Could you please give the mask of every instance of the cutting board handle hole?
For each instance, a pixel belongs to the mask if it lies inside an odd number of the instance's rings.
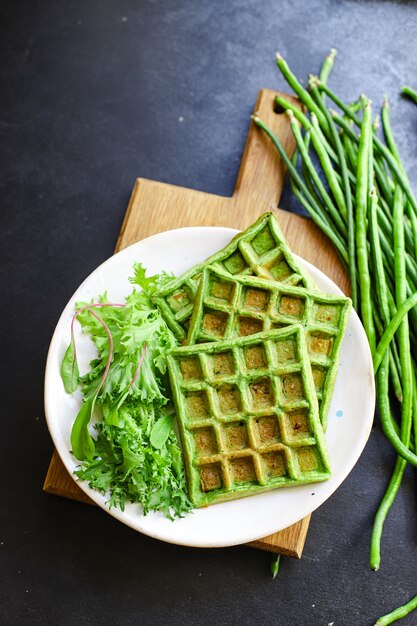
[[[275,97],[272,103],[272,106],[274,113],[280,115],[285,113],[285,109],[279,104],[276,102]]]

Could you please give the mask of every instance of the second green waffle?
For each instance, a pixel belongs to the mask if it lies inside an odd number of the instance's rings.
[[[231,276],[213,267],[208,267],[203,272],[195,301],[188,334],[187,343],[191,345],[209,341],[220,341],[284,327],[296,323],[302,324],[306,334],[308,353],[320,409],[320,417],[322,424],[326,429],[328,411],[334,387],[338,366],[341,345],[351,305],[350,299],[344,296],[332,296],[303,288],[270,281],[253,276]]]

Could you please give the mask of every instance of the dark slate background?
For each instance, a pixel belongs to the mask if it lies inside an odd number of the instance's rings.
[[[377,106],[386,92],[393,105],[393,125],[415,188],[417,184],[417,109],[398,95],[402,83],[417,84],[417,6],[414,2],[311,0],[213,0],[206,2],[188,0],[50,1],[8,0],[0,8],[1,205],[2,349],[2,428],[0,461],[3,487],[0,542],[0,623],[10,625],[248,624],[318,626],[372,626],[378,616],[417,594],[416,495],[413,473],[409,471],[385,527],[382,546],[382,569],[374,574],[367,564],[372,518],[387,482],[395,456],[376,426],[359,463],[340,489],[314,514],[302,561],[284,559],[278,579],[270,580],[268,554],[244,547],[215,550],[188,549],[161,543],[131,531],[98,509],[44,494],[41,486],[53,450],[43,414],[43,375],[48,344],[60,312],[76,287],[97,265],[111,255],[135,178],[142,176],[224,195],[232,194],[250,117],[260,87],[285,88],[273,61],[279,49],[301,79],[318,70],[321,61],[333,45],[340,50],[331,83],[343,97],[353,99],[365,91]],[[403,620],[404,626],[417,624],[417,614]],[[287,193],[283,208],[295,209]]]

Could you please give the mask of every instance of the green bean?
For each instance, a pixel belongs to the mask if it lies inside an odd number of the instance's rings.
[[[402,390],[398,372],[401,370],[398,357],[393,348],[395,348],[395,342],[392,342],[389,349],[389,358],[388,362],[389,368],[389,374],[393,387],[394,392],[399,402],[402,402]],[[374,316],[375,326],[382,336],[383,332],[382,323],[378,315],[377,307],[374,310]],[[390,413],[389,413],[393,427],[398,436],[400,432],[398,425]],[[374,305],[377,305],[376,301]]]
[[[376,188],[378,193],[379,191],[379,197],[380,205],[383,211],[383,213],[388,220],[392,221],[392,213],[390,208],[386,200],[383,195],[383,192],[381,191],[377,180],[376,183]]]
[[[287,168],[292,179],[294,179],[297,185],[308,199],[309,203],[318,214],[318,215],[324,219],[321,208],[315,200],[302,179],[291,160],[288,156],[282,144],[272,131],[257,115],[253,115],[251,118],[255,124],[265,132],[272,142],[275,147],[278,151]]]
[[[301,170],[302,176],[307,188],[312,196],[316,202],[317,206],[321,209],[320,215],[323,220],[327,222],[329,227],[337,231],[338,227],[332,218],[329,213],[324,211],[325,207],[322,203],[323,201],[315,187],[308,171],[305,163],[303,159],[301,159]]]
[[[372,138],[369,142],[368,168],[368,194],[370,194],[371,190],[374,186],[375,181],[374,158],[373,142]],[[376,118],[371,124],[371,138],[375,135],[376,130],[375,125]]]
[[[403,393],[401,387],[400,375],[401,367],[396,344],[394,340],[390,345],[389,350],[389,374],[395,397],[396,397],[399,402],[402,402]],[[384,332],[381,320],[378,315],[378,313],[375,308],[373,312],[375,327],[381,336]],[[374,299],[374,307],[378,306],[378,302]]]
[[[417,305],[417,292],[415,292],[399,305],[397,311],[391,320],[384,332],[373,355],[374,372],[376,373],[380,366],[385,353],[404,317],[412,309]]]
[[[323,132],[317,117],[312,111],[311,116],[311,123],[316,130],[322,143],[326,149],[330,158],[341,171],[342,175],[341,176],[337,171],[336,176],[339,182],[343,184],[343,175],[342,166],[340,160],[340,156],[335,139],[336,130],[329,111],[322,100],[322,95],[319,91],[316,84],[318,80],[316,76],[309,76],[309,89],[326,120],[327,128],[327,137]],[[356,182],[355,176],[348,168],[347,175],[350,183],[355,184]],[[333,146],[328,143],[333,141]],[[339,141],[341,140],[337,134]]]
[[[393,276],[392,271],[394,260],[394,254],[391,247],[391,226],[386,217],[382,212],[380,212],[381,222],[381,243],[385,257],[389,264],[385,266],[385,271]],[[417,264],[413,257],[408,252],[409,248],[413,249],[413,244],[411,239],[411,235],[405,227],[405,236],[407,253],[405,254],[405,258],[407,269],[407,281],[410,287],[411,292],[415,291],[417,287]]]
[[[272,579],[275,579],[279,571],[280,563],[280,559],[281,555],[279,554],[274,554],[271,560],[270,569],[272,577]]]
[[[380,414],[381,425],[384,433],[396,451],[404,460],[417,468],[417,456],[403,443],[394,426],[389,402],[388,366],[389,360],[389,354],[387,350],[383,356],[381,365],[378,369],[376,378],[378,395],[378,402]]]
[[[413,383],[413,419],[414,441],[414,452],[417,448],[417,391],[416,364],[412,358],[413,372],[413,377],[412,375]]]
[[[334,60],[337,54],[337,49],[332,48],[328,56],[324,60],[320,71],[319,78],[323,84],[327,84],[328,78],[330,74],[334,64]],[[322,94],[323,103],[325,100],[325,94]]]
[[[354,114],[358,112],[363,108],[362,97],[359,97],[358,100],[348,105],[351,112]]]
[[[392,154],[397,161],[398,165],[403,169],[399,152],[394,139],[391,126],[390,117],[390,108],[387,96],[384,97],[381,114],[384,134],[387,145]]]
[[[327,225],[328,229],[333,232],[332,229],[335,229],[335,226],[328,215],[323,212],[319,199],[307,172],[304,171],[305,165],[301,159],[303,176],[305,184],[316,203],[316,211],[323,224]],[[293,178],[290,176],[290,182],[294,194],[307,211],[307,212],[314,211],[309,203],[305,199],[298,190]],[[294,169],[296,169],[299,155],[298,149],[296,149],[291,160]],[[308,146],[308,138],[307,140],[307,148]]]
[[[332,192],[339,210],[346,222],[347,220],[347,210],[343,192],[338,181],[327,151],[315,129],[313,123],[311,138],[327,179],[329,186]],[[315,118],[315,114],[311,112],[312,123]]]
[[[409,338],[408,321],[407,314],[405,315],[399,327],[399,340],[403,398],[401,406],[401,427],[400,432],[401,440],[405,446],[409,447],[412,422],[413,385]],[[385,495],[379,507],[375,518],[371,541],[370,558],[371,569],[378,570],[380,562],[380,541],[384,522],[388,512],[394,501],[399,489],[406,465],[406,461],[399,456],[396,461],[393,473]],[[404,255],[403,201],[402,193],[399,187],[397,187],[394,200],[394,214],[393,218],[394,230],[394,245],[396,300],[397,307],[406,299],[406,269]]]
[[[342,127],[347,137],[356,143],[359,141],[358,137],[354,131],[350,128],[348,123],[332,111],[329,111],[332,115],[335,122]],[[392,250],[389,243],[386,239],[382,239],[382,243],[384,251],[388,256],[389,260],[388,269],[392,268],[393,264],[393,257]],[[417,266],[409,258],[407,262],[412,274],[412,283],[411,287],[417,286]],[[289,102],[281,99],[286,105]],[[307,125],[309,125],[308,118],[304,117],[307,121]],[[295,111],[297,109],[294,107]]]
[[[393,611],[379,618],[374,626],[388,626],[394,622],[405,617],[410,613],[417,608],[417,595],[407,603],[399,607]]]
[[[375,147],[378,151],[385,159],[393,175],[397,180],[407,197],[414,212],[417,212],[417,203],[410,186],[409,180],[402,167],[399,167],[395,158],[387,147],[374,135],[373,142]],[[361,122],[331,91],[325,86],[320,86],[320,90],[322,87],[326,94],[329,95],[338,106],[342,105],[342,109],[354,123],[360,126]],[[349,132],[349,128],[345,121],[336,114],[335,113],[334,119],[337,124]],[[350,137],[357,140],[355,133],[349,133]]]
[[[387,238],[387,222],[382,217],[383,227],[381,230],[381,244],[383,252],[389,262],[385,264],[385,271],[392,275],[392,270],[394,262],[394,256],[390,242]],[[406,258],[407,269],[409,273],[407,278],[411,291],[415,291],[417,287],[417,262],[407,253]],[[407,241],[409,240],[409,236],[407,233]]]
[[[390,414],[392,427],[398,436],[400,436],[400,428],[397,422],[392,414]],[[414,449],[411,450],[414,452]],[[411,449],[411,445],[410,443],[410,447]],[[399,458],[401,457],[397,457],[395,458]]]
[[[390,106],[387,98],[385,95],[382,110],[382,117],[384,133],[387,144],[399,167],[405,177],[406,177],[406,173],[402,163],[401,158],[392,131],[390,117]],[[407,249],[416,252],[413,248],[413,239],[417,244],[417,240],[414,233],[411,236],[409,229],[406,228],[407,245]],[[408,202],[406,204],[406,210],[409,218],[412,224],[416,217],[415,213],[411,210],[411,208]]]
[[[348,174],[348,170],[346,158],[342,143],[333,120],[327,108],[324,103],[318,103],[326,119],[329,129],[337,154],[341,173],[345,199],[346,212],[348,228],[348,243],[349,265],[349,272],[352,294],[352,300],[354,308],[358,308],[357,280],[356,263],[355,226],[354,221],[352,199],[351,191]],[[312,85],[313,93],[318,88]]]
[[[327,85],[318,80],[318,85],[319,89],[325,93],[343,112],[346,116],[346,117],[350,119],[359,127],[361,126],[361,122],[352,109],[341,100],[338,97]],[[363,105],[363,96],[361,96],[362,103]]]
[[[309,190],[304,190],[305,185],[302,180],[292,162],[290,158],[287,154],[285,149],[279,140],[268,126],[256,115],[252,115],[251,118],[255,125],[262,129],[267,135],[270,139],[275,147],[278,151],[282,159],[290,174],[296,181],[298,185],[302,188],[304,192]]]
[[[389,358],[389,373],[391,378],[391,382],[393,387],[394,393],[398,401],[402,402],[403,398],[402,387],[397,365],[396,365],[393,353],[390,349]]]
[[[393,385],[395,394],[398,400],[401,402],[403,397],[402,391],[402,387],[400,379],[401,372],[401,368],[397,345],[394,340],[390,345],[390,360],[389,364],[390,368],[390,374],[393,380]],[[383,333],[382,331],[381,337]]]
[[[334,245],[340,256],[343,265],[347,270],[348,266],[348,260],[346,252],[346,248],[344,243],[335,232],[326,220],[313,208],[302,194],[300,190],[297,186],[293,178],[291,178],[291,185],[294,194],[308,212],[314,223],[318,226]]]
[[[380,187],[384,194],[384,197],[391,205],[393,200],[393,193],[395,186],[393,182],[389,177],[386,171],[385,166],[383,159],[379,156],[375,154],[374,161],[374,165],[376,178]]]
[[[347,120],[339,115],[338,115],[336,111],[332,109],[329,109],[330,113],[332,116],[336,124],[342,128],[346,134],[355,144],[359,144],[360,137],[356,134],[352,127],[350,123],[353,119]],[[358,119],[359,125],[360,123]]]
[[[407,221],[405,218],[404,221],[406,248],[407,251],[410,255],[411,259],[411,263],[415,264],[417,259],[417,215],[413,211],[409,211],[409,205],[407,202],[406,206],[407,214]]]
[[[408,274],[408,280],[410,284],[414,286],[417,285],[417,268],[416,261],[407,253],[405,254],[405,258]]]
[[[326,222],[329,229],[336,229],[336,225],[328,214],[326,214],[322,209],[321,201],[311,179],[304,160],[301,157],[301,168],[303,179],[307,188],[317,204],[316,211],[320,208],[320,212],[319,215],[323,222]],[[307,152],[309,151],[310,139],[310,131],[307,131],[304,137],[304,145]],[[296,168],[298,159],[299,151],[297,148],[291,160],[293,166]],[[305,201],[300,198],[297,194],[295,194],[297,198],[301,202],[308,212],[310,212],[309,208],[305,206]],[[293,180],[290,176],[292,187],[293,185]]]
[[[357,184],[356,191],[356,243],[358,262],[358,269],[361,297],[361,315],[364,326],[372,352],[374,352],[376,340],[375,331],[372,314],[371,299],[371,288],[367,250],[367,241],[366,228],[368,197],[368,183],[369,147],[371,140],[371,119],[372,113],[370,103],[368,100],[364,110],[358,154]]]
[[[411,222],[411,226],[405,219],[404,222],[405,247],[408,254],[407,261],[407,265],[411,276],[409,277],[414,283],[417,279],[417,264],[415,259],[417,259],[417,218],[412,211],[408,218]],[[380,216],[381,228],[387,238],[391,238],[392,232],[392,215],[390,212],[389,206],[383,197],[383,192],[379,197],[379,206],[381,206],[384,211],[380,211]]]
[[[406,313],[398,329],[398,339],[402,377],[403,400],[401,408],[402,419],[401,420],[401,435],[404,443],[407,445],[410,439],[410,434],[412,414],[412,365],[411,361],[408,317]],[[403,214],[404,210],[403,201],[403,196],[400,187],[397,187],[394,197],[394,213],[393,217],[394,235],[394,254],[395,272],[396,304],[397,310],[406,299],[407,295],[406,268],[404,245],[404,235]]]
[[[295,149],[293,155],[290,160],[293,167],[295,170],[297,167],[297,166],[299,154],[297,149]],[[306,141],[307,149],[309,141],[307,137],[306,137]]]
[[[370,566],[372,570],[377,571],[380,565],[380,542],[384,523],[387,515],[394,501],[401,483],[405,468],[407,464],[402,457],[397,457],[395,463],[391,478],[386,491],[376,513],[371,537],[370,548]]]
[[[309,119],[298,106],[291,102],[285,98],[277,95],[274,102],[275,106],[279,106],[280,112],[291,110],[296,118],[306,130],[311,129],[311,123]]]
[[[276,96],[275,100],[275,104],[282,109],[286,111],[291,110],[296,118],[302,125],[306,130],[312,129],[313,125],[309,118],[294,104],[288,101],[287,99],[280,96]],[[316,132],[319,136],[320,141],[324,144],[329,154],[333,161],[337,161],[337,155],[329,144],[327,140],[324,136],[319,126],[315,128]]]
[[[392,215],[387,216],[384,210],[379,211],[379,215],[380,227],[385,236],[388,240],[388,241],[392,239]],[[381,206],[381,198],[378,194],[378,206]]]
[[[303,178],[310,192],[313,196],[317,202],[320,202],[316,191],[312,182],[304,160],[301,157],[301,170]],[[310,150],[311,136],[310,130],[307,130],[305,133],[303,143],[308,154]],[[296,163],[292,160],[294,166],[296,167]],[[298,153],[298,149],[296,152]]]
[[[343,130],[341,130],[343,139],[343,145],[351,168],[356,171],[357,167],[357,155],[356,144],[347,135]]]
[[[279,108],[281,110],[288,111],[292,111],[296,119],[299,121],[306,131],[314,129],[315,133],[315,140],[317,144],[324,148],[330,158],[334,163],[338,164],[338,159],[337,155],[322,132],[316,118],[312,117],[312,121],[294,104],[288,101],[287,99],[280,96],[276,96],[275,103]],[[349,170],[348,172],[349,179],[353,184],[355,181],[355,177]],[[335,172],[336,180],[336,184],[339,184],[338,176]],[[315,144],[316,152],[317,150],[316,146]]]
[[[407,272],[408,272],[407,281],[409,283],[411,292],[415,291],[417,287],[417,265],[414,256],[414,239],[409,226],[405,224],[404,232],[405,236],[405,243],[407,252],[406,256]],[[392,222],[390,223],[385,212],[380,211],[381,227],[380,227],[382,234],[381,242],[386,259],[387,264],[387,270],[391,275],[394,256],[391,247]],[[379,196],[380,207],[384,205],[383,197]]]
[[[329,156],[333,161],[333,162],[338,163],[338,158],[336,153],[323,132],[318,119],[316,115],[312,111],[310,114],[310,119],[312,127],[314,128],[319,139],[321,143],[325,148]]]
[[[353,120],[358,127],[362,126],[359,118],[355,114],[363,108],[364,104],[364,96],[362,95],[354,102],[347,106],[342,100],[340,100],[337,96],[327,85],[328,84],[322,82],[319,77],[315,76],[310,76],[310,82],[315,81],[319,90],[324,94],[330,96],[331,100],[341,109],[347,118]]]
[[[388,240],[383,229],[380,228],[380,236],[381,246],[385,259],[384,268],[385,266],[385,271],[388,277],[392,280],[392,284],[394,284],[394,254],[392,248],[392,242]]]
[[[376,290],[379,306],[382,316],[384,327],[388,326],[390,319],[390,314],[388,302],[388,292],[385,275],[379,236],[377,211],[378,203],[378,197],[373,186],[370,193],[371,202],[370,205],[369,231],[370,235],[370,247],[373,260],[375,277],[376,277]]]
[[[417,258],[417,216],[412,212],[410,216],[412,234],[412,238],[414,243],[414,255],[416,260]]]
[[[417,207],[417,204],[412,193],[408,179],[402,166],[398,167],[398,163],[390,151],[375,135],[373,138],[373,142],[379,153],[384,157],[394,176],[396,176],[399,183],[409,199],[414,211]],[[350,128],[348,123],[335,112],[331,110],[333,116],[335,121],[340,127],[344,129],[347,134],[353,141],[357,142],[360,140],[351,128]],[[360,120],[348,110],[344,104],[344,111],[347,111],[351,120],[360,127]],[[338,103],[340,102],[336,97]]]
[[[394,157],[386,146],[376,138],[374,138],[374,144],[382,154],[390,168],[391,172],[398,182],[405,193],[413,210],[417,213],[417,203],[412,192],[408,178],[402,166],[400,167]]]
[[[416,308],[412,308],[409,313],[411,322],[410,333],[413,343],[417,350],[416,334],[417,324],[417,310]],[[407,291],[407,296],[410,297],[416,290],[415,288],[412,292],[409,285],[408,284]]]
[[[417,204],[412,193],[408,179],[404,172],[399,172],[396,159],[391,153],[390,149],[385,146],[379,139],[378,137],[374,136],[373,141],[374,145],[386,160],[393,174],[397,177],[398,181],[412,204],[413,208],[417,210]],[[328,86],[319,82],[318,85],[320,90],[323,90],[345,114],[350,119],[359,127],[362,125],[359,119],[328,87]],[[344,124],[339,122],[346,122],[336,115],[335,118],[336,123],[344,127]]]
[[[339,213],[331,198],[327,192],[317,172],[305,147],[298,123],[295,119],[292,111],[287,111],[290,120],[290,124],[299,152],[309,174],[320,194],[341,235],[345,238],[347,237],[347,230],[346,225],[341,218]]]
[[[307,107],[309,111],[314,112],[317,116],[322,127],[326,128],[325,120],[321,112],[311,96],[305,88],[301,84],[292,72],[286,62],[279,53],[276,54],[276,61],[277,65],[286,81],[290,85],[301,101]]]
[[[417,104],[417,91],[410,87],[404,86],[403,86],[401,92],[402,90],[402,93],[410,98]]]
[[[394,317],[397,311],[397,308],[395,300],[393,296],[393,291],[395,291],[395,283],[393,282],[388,293],[388,300],[390,311],[391,318]]]
[[[390,106],[387,98],[385,95],[382,110],[382,118],[384,133],[388,147],[397,161],[399,167],[402,171],[404,175],[406,175],[396,143],[392,131],[390,117]],[[405,225],[406,229],[405,231],[407,250],[415,255],[416,260],[417,258],[417,216],[411,209],[408,202],[406,206],[407,213],[411,223],[411,233],[407,224]]]
[[[378,198],[374,188],[371,192],[371,201],[369,227],[371,257],[373,261],[374,273],[376,277],[376,286],[373,305],[373,314],[376,328],[381,336],[385,327],[388,326],[390,319],[390,312],[388,298],[388,289],[384,269],[379,237],[377,212]],[[389,357],[389,371],[395,395],[400,402],[402,401],[402,390],[399,375],[400,364],[396,350],[395,343],[392,342]],[[379,317],[379,311],[381,311],[383,322]]]
[[[347,121],[339,116],[337,114],[333,109],[330,109],[330,113],[335,123],[341,128],[344,135],[344,144],[347,149],[348,157],[351,165],[356,171],[357,167],[357,156],[356,147],[359,144],[360,138],[354,131],[349,120]],[[382,170],[378,166],[374,157],[374,166],[378,181],[379,182],[379,177],[380,175],[384,183],[384,178],[382,175]],[[385,192],[385,185],[384,190]]]
[[[257,116],[253,114],[252,119],[256,125],[264,131],[270,139],[275,147],[278,151],[298,189],[304,194],[306,200],[306,204],[303,203],[314,220],[324,231],[329,237],[334,244],[346,264],[348,260],[344,243],[338,233],[332,232],[322,214],[321,208],[312,196],[304,182],[291,161],[281,143],[268,126]]]
[[[394,279],[393,266],[394,268],[394,253],[392,249],[392,243],[388,239],[383,228],[380,228],[380,234],[381,246],[384,256],[384,264],[385,270],[389,278]],[[407,277],[407,283],[411,293],[417,290],[417,265],[413,258],[409,254],[405,254],[405,260],[408,274]]]

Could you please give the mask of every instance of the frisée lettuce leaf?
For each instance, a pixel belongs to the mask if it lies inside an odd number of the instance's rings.
[[[90,487],[109,495],[108,506],[119,506],[123,511],[127,502],[140,503],[145,514],[152,510],[162,512],[170,519],[181,516],[192,508],[187,495],[185,477],[180,450],[178,446],[166,362],[166,353],[179,344],[150,298],[152,293],[173,278],[165,273],[149,277],[140,263],[134,265],[134,276],[129,280],[136,286],[123,304],[109,302],[106,292],[95,303],[77,303],[75,317],[81,324],[83,332],[90,336],[97,350],[97,357],[90,362],[90,371],[79,377],[76,362],[76,347],[73,333],[61,372],[67,390],[74,389],[76,379],[81,387],[84,402],[74,423],[71,435],[72,452],[81,463],[75,472],[79,479],[87,481]],[[91,422],[95,421],[92,431]]]

